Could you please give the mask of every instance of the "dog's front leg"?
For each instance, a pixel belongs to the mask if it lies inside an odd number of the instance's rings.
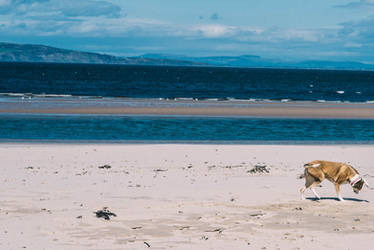
[[[335,183],[335,185],[334,183],[336,191],[339,201],[344,201],[344,200],[341,195],[340,190],[340,184]]]

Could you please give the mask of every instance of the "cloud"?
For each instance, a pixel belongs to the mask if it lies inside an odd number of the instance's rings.
[[[197,35],[202,35],[200,36],[211,38],[227,36],[233,35],[237,32],[237,28],[232,26],[221,25],[217,25],[215,24],[213,25],[201,25],[197,26],[192,29],[193,30],[197,32]]]
[[[40,36],[49,36],[62,35],[76,37],[130,37],[149,38],[162,37],[166,39],[172,37],[184,40],[195,41],[203,39],[207,39],[219,41],[225,38],[225,43],[254,43],[273,44],[278,43],[282,44],[287,43],[287,47],[291,47],[295,44],[303,44],[318,43],[322,41],[326,43],[332,37],[329,30],[322,31],[307,29],[283,29],[275,27],[265,28],[258,27],[227,25],[221,24],[181,25],[165,22],[159,20],[139,18],[132,18],[123,16],[117,18],[93,16],[66,17],[51,15],[37,16],[26,16],[23,18],[6,19],[0,22],[0,32],[10,34]]]
[[[65,47],[58,44],[70,40],[70,48],[96,48],[100,51],[119,54],[127,53],[140,54],[151,51],[155,53],[189,53],[197,55],[204,53],[213,55],[222,54],[257,54],[261,56],[325,59],[335,59],[352,57],[374,60],[374,16],[360,21],[342,23],[335,27],[314,29],[269,27],[245,25],[225,25],[220,22],[221,16],[217,13],[203,17],[203,21],[195,20],[195,24],[179,24],[159,20],[126,16],[120,6],[104,0],[88,0],[84,1],[70,0],[0,0],[0,32],[3,41],[8,37],[18,37],[20,42],[33,42],[54,41],[47,44]],[[363,0],[349,3],[353,5],[374,5],[374,1]]]
[[[346,42],[349,42],[364,45],[369,45],[374,46],[374,16],[371,16],[367,18],[359,21],[354,21],[342,23],[342,28],[339,32],[340,37],[343,39],[350,40]]]
[[[192,38],[206,38],[213,39],[224,38],[231,39],[231,41],[244,42],[266,42],[271,43],[294,42],[316,42],[325,41],[329,39],[328,33],[332,31],[327,30],[323,31],[310,29],[283,29],[276,27],[271,27],[266,29],[257,27],[243,26],[232,26],[220,24],[209,24],[205,25],[200,25],[192,27],[191,32],[186,31],[178,34],[188,36]]]
[[[37,6],[41,3],[45,3],[49,1],[50,0],[0,0],[0,15],[3,14],[10,14],[17,15],[26,13],[28,9],[33,8]]]
[[[96,0],[87,0],[83,1],[69,0],[59,1],[61,0],[0,0],[0,33],[10,36],[54,36],[59,35],[74,36],[85,35],[96,36],[99,31],[111,30],[111,20],[123,19],[125,15],[120,7],[108,1]],[[107,29],[103,26],[107,24]]]
[[[2,6],[6,6],[10,4],[11,2],[11,0],[0,0],[0,8]]]
[[[51,15],[66,17],[83,17],[96,16],[117,17],[121,16],[121,8],[119,6],[107,1],[87,0],[83,1],[69,0],[60,1],[62,0],[0,0],[0,14],[11,15],[19,17],[29,17],[33,16],[35,18]]]
[[[69,1],[63,0],[65,1],[59,1],[59,4],[57,4],[56,10],[60,11],[64,16],[72,17],[83,16],[87,17],[90,16],[99,16],[116,17],[120,17],[121,8],[118,6],[106,1]]]
[[[359,1],[352,2],[342,5],[337,5],[334,7],[341,8],[361,8],[374,7],[374,0],[361,0]]]
[[[219,13],[213,13],[210,17],[211,20],[217,20],[222,18],[217,14]]]
[[[357,43],[348,42],[344,44],[344,47],[349,48],[360,48],[364,45]]]
[[[323,34],[320,33],[320,32],[313,30],[292,29],[291,29],[289,29],[285,31],[281,31],[277,36],[286,40],[301,40],[309,42],[317,42],[321,40],[322,40]]]

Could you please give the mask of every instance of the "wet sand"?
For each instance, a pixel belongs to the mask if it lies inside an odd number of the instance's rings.
[[[0,156],[2,160],[0,175],[1,188],[0,213],[0,249],[205,249],[366,249],[372,241],[374,230],[372,220],[374,213],[374,191],[364,188],[360,194],[354,194],[348,184],[343,186],[341,195],[348,200],[344,203],[337,201],[333,185],[326,181],[316,190],[324,199],[315,201],[311,192],[306,192],[307,200],[302,202],[298,191],[305,181],[297,178],[303,171],[303,164],[311,160],[320,159],[347,162],[356,167],[369,183],[374,183],[373,155],[374,146],[344,145],[335,146],[249,145],[166,145],[56,144],[4,144],[0,145]],[[96,217],[94,213],[104,207],[117,215],[108,220]],[[255,165],[267,166],[269,173],[250,173]]]
[[[29,113],[52,114],[97,114],[130,115],[178,115],[193,116],[197,115],[204,116],[227,116],[250,117],[269,117],[292,118],[331,118],[354,119],[374,119],[374,104],[368,103],[329,103],[307,102],[251,102],[229,101],[189,101],[143,100],[129,99],[75,100],[56,100],[45,98],[47,99],[25,100],[13,102],[4,101],[0,102],[0,113]]]

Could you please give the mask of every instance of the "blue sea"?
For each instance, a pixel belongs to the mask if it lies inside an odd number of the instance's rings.
[[[93,100],[98,103],[104,100],[110,105],[127,100],[141,100],[142,106],[153,105],[153,100],[191,100],[197,103],[207,100],[220,103],[229,100],[255,103],[260,102],[326,102],[336,103],[345,102],[370,104],[374,102],[374,71],[299,70],[285,69],[256,69],[213,67],[186,67],[144,66],[22,63],[0,63],[0,102],[17,104],[26,98],[38,99],[38,105],[44,105],[44,100],[52,100],[59,105],[66,105],[70,99],[79,99],[82,105]],[[23,141],[48,142],[101,142],[126,143],[130,142],[149,143],[177,142],[188,143],[244,143],[287,144],[374,143],[374,120],[344,119],[308,119],[231,117],[117,115],[17,114],[4,110],[0,117],[0,141],[6,142]]]
[[[225,100],[229,99],[252,100],[278,100],[311,101],[323,100],[327,101],[370,102],[374,101],[374,71],[299,70],[283,69],[263,69],[241,68],[207,67],[128,66],[118,65],[95,65],[73,64],[31,63],[0,63],[0,93],[21,93],[103,97],[156,98],[193,98],[198,100],[209,99]]]

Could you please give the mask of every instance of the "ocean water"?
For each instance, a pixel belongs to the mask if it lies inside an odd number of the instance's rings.
[[[291,102],[300,101],[323,102],[349,102],[374,103],[374,71],[295,70],[283,69],[259,69],[196,67],[173,67],[65,64],[17,63],[0,63],[0,101],[16,107],[27,97],[29,107],[37,108],[41,105],[55,107],[82,107],[93,104],[115,107],[126,102],[131,106],[174,105],[190,105],[190,103],[157,102],[154,100],[163,99],[195,100],[193,105],[203,107],[231,99],[241,101],[230,105],[247,105],[256,101]],[[154,116],[86,115],[20,114],[9,113],[0,115],[0,141],[15,141],[128,142],[247,143],[374,143],[374,120],[324,119],[293,119],[216,117]],[[204,103],[204,99],[209,99],[209,103]]]
[[[229,98],[247,100],[320,101],[365,102],[374,102],[374,71],[299,70],[281,69],[220,68],[214,67],[185,67],[102,65],[61,64],[31,63],[0,63],[0,92],[7,96],[11,93],[16,93],[42,94],[51,97],[55,95],[63,95],[103,97],[154,98],[180,98],[211,99],[225,100]]]
[[[324,144],[333,143],[374,143],[374,120],[316,119],[262,119],[209,117],[153,116],[71,115],[44,115],[4,114],[0,117],[0,141],[49,141],[126,142],[169,142],[242,143],[278,143],[283,144],[292,143],[320,143]]]

